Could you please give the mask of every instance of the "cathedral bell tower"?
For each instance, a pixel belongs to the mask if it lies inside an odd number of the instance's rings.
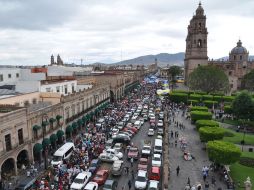
[[[184,63],[185,71],[184,76],[185,74],[185,83],[188,84],[188,78],[190,73],[196,68],[201,65],[207,65],[208,63],[207,48],[207,36],[208,34],[206,26],[206,17],[204,14],[204,10],[200,2],[199,5],[197,9],[196,8],[196,13],[191,20],[189,25],[188,28],[188,32],[186,40],[186,47]]]

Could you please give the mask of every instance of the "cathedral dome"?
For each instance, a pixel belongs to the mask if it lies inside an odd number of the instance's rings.
[[[248,52],[246,48],[242,46],[242,43],[240,39],[237,43],[237,46],[235,47],[231,50],[231,54],[247,54]]]

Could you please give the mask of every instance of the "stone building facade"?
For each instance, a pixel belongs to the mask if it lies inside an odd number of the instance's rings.
[[[55,142],[59,136],[63,137],[66,136],[68,126],[80,119],[85,115],[96,110],[101,104],[109,101],[110,93],[110,87],[107,83],[102,85],[94,85],[92,88],[81,91],[65,96],[60,96],[60,102],[51,105],[39,103],[26,108],[20,108],[13,105],[9,107],[5,104],[3,110],[0,106],[0,112],[1,131],[0,136],[1,140],[0,147],[0,158],[1,176],[5,178],[9,176],[17,174],[22,164],[30,162],[34,160],[41,162],[43,162],[42,155],[46,155],[45,150],[43,153],[43,144]],[[7,113],[5,107],[9,109]]]
[[[201,65],[214,65],[221,68],[225,73],[228,76],[231,89],[231,91],[235,91],[240,88],[242,79],[244,75],[251,71],[254,67],[254,61],[249,61],[249,53],[246,48],[242,46],[242,42],[240,40],[237,42],[237,46],[232,49],[229,54],[229,60],[218,60],[208,59],[207,54],[207,36],[208,34],[206,26],[206,17],[204,14],[204,10],[200,2],[196,12],[196,13],[191,20],[188,29],[188,34],[186,40],[186,50],[184,64],[185,62],[185,82],[188,83],[188,77],[191,72],[196,68]]]

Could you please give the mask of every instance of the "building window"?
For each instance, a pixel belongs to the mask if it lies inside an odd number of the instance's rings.
[[[10,151],[12,149],[11,140],[11,135],[9,134],[7,135],[5,135],[5,139],[6,151]]]
[[[17,107],[21,106],[20,105],[17,101],[14,105]]]
[[[19,78],[19,73],[16,73],[16,78]]]
[[[59,93],[60,91],[60,86],[57,86],[56,88],[56,92]]]
[[[24,106],[29,106],[29,101],[27,99],[24,103]]]
[[[73,83],[72,85],[72,93],[74,93],[75,92],[74,85]]]
[[[8,78],[11,78],[11,74],[8,74]]]
[[[50,92],[51,90],[51,88],[46,88],[46,92]]]
[[[242,60],[242,55],[240,55],[240,60]]]
[[[202,46],[202,40],[200,38],[198,41],[198,47],[201,48]]]
[[[33,104],[36,104],[37,103],[37,99],[35,97],[32,101]]]
[[[232,74],[232,71],[229,71],[229,76],[233,75]]]
[[[23,134],[23,129],[19,129],[18,131],[18,135],[19,145],[23,144],[24,143]]]
[[[64,85],[64,93],[67,94],[68,92],[68,90],[67,85]]]
[[[234,54],[234,60],[236,60],[236,56]]]
[[[3,81],[3,75],[1,73],[0,78],[0,82]]]

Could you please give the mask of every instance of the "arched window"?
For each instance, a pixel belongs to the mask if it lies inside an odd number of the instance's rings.
[[[240,55],[240,60],[242,60],[242,55]]]
[[[200,29],[202,25],[200,24],[202,23],[199,23],[199,27]]]
[[[202,40],[200,38],[198,41],[198,47],[201,48],[202,46]]]
[[[234,60],[236,60],[236,56],[234,54]]]

